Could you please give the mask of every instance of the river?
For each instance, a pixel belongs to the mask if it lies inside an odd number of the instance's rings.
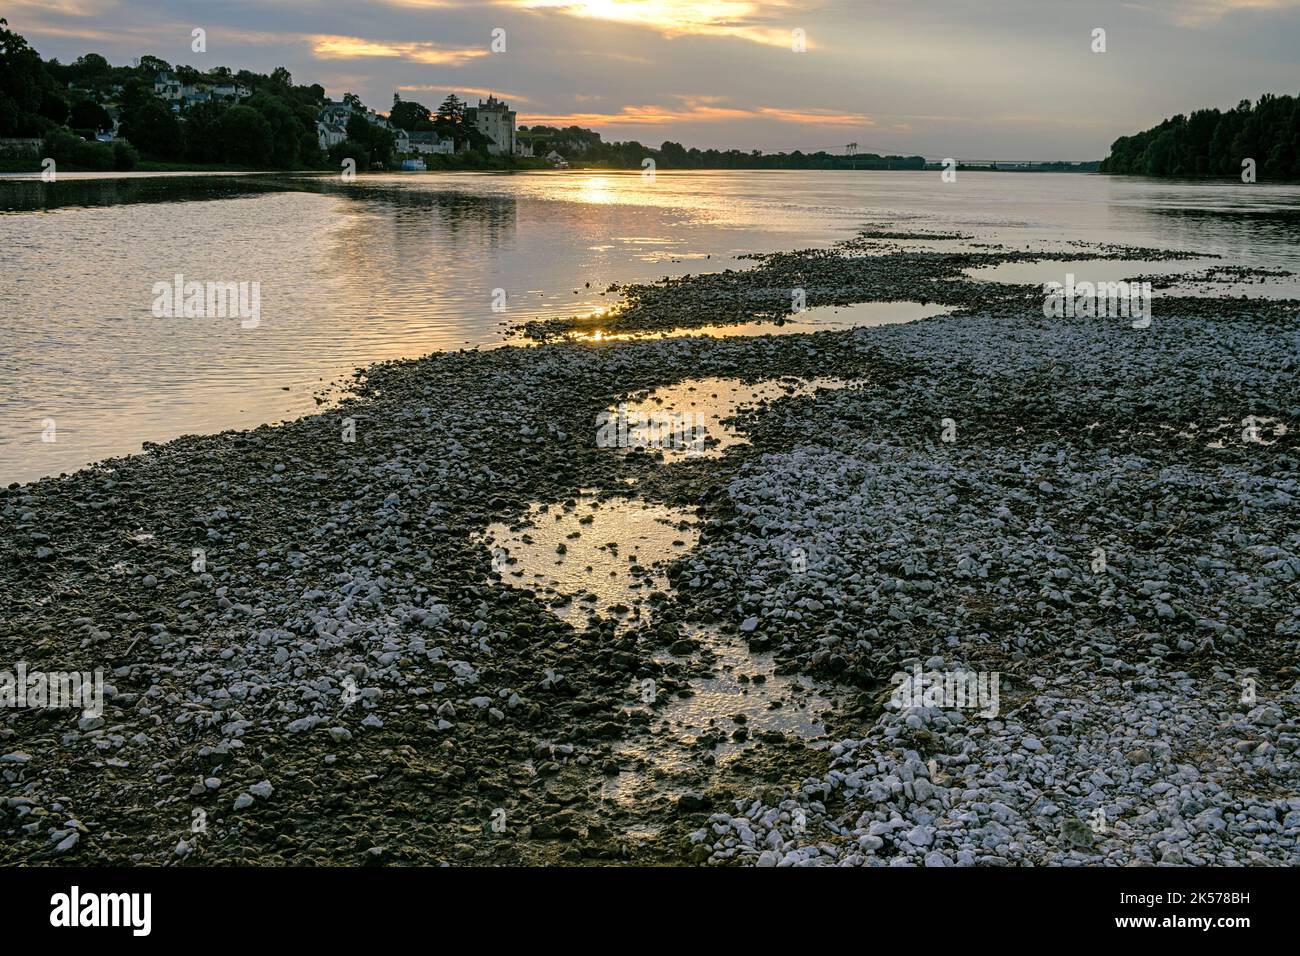
[[[374,361],[504,343],[507,328],[530,319],[596,313],[616,300],[607,285],[747,266],[739,254],[828,245],[865,227],[962,233],[978,242],[1057,250],[1075,243],[1114,243],[1216,253],[1228,264],[1300,272],[1300,186],[1162,181],[1072,174],[961,173],[953,184],[930,172],[733,171],[588,172],[374,175],[346,184],[331,176],[64,175],[49,185],[29,176],[0,176],[0,318],[0,485],[58,474],[178,436],[274,423],[312,412],[325,386]],[[247,317],[168,317],[156,287],[172,287],[178,275],[185,281],[243,283],[257,294]],[[1300,296],[1292,275],[1244,289],[1251,294]],[[1043,282],[1027,263],[989,277]]]

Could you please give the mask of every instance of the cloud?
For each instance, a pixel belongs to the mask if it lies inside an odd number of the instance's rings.
[[[9,19],[12,28],[18,20],[15,14],[53,14],[61,16],[82,18],[103,16],[107,11],[117,5],[116,0],[8,0],[5,13],[1,14]]]
[[[652,127],[681,124],[704,123],[720,123],[761,119],[774,120],[784,123],[822,127],[867,127],[876,125],[871,118],[863,114],[816,108],[791,108],[764,106],[746,107],[722,105],[721,98],[709,96],[679,97],[681,106],[641,105],[627,105],[615,112],[580,112],[546,115],[530,113],[520,116],[520,122],[558,126],[635,126]]]
[[[603,21],[651,29],[666,37],[698,35],[735,38],[765,45],[789,47],[793,38],[791,32],[799,23],[784,23],[791,18],[785,14],[793,6],[785,0],[761,4],[747,0],[502,0],[508,5],[534,13],[558,13],[577,18]],[[806,49],[813,49],[812,40],[805,40]]]
[[[754,112],[758,115],[794,124],[820,126],[874,126],[875,122],[869,117],[862,114],[815,108],[786,109],[767,107],[760,107]]]
[[[386,41],[336,35],[317,34],[308,36],[314,56],[324,59],[398,58],[418,63],[434,65],[457,65],[488,54],[488,48],[444,48],[430,42],[418,41]]]
[[[1159,4],[1159,8],[1169,20],[1181,26],[1190,27],[1212,26],[1219,23],[1226,17],[1236,14],[1251,12],[1277,12],[1300,8],[1300,0],[1171,0],[1165,0]]]
[[[473,95],[486,98],[489,94],[508,103],[523,103],[534,102],[528,97],[520,94],[508,92],[498,89],[482,88],[448,83],[450,84],[409,84],[396,86],[396,91],[403,94],[437,93],[443,96],[450,93],[454,93],[463,99],[467,95]]]

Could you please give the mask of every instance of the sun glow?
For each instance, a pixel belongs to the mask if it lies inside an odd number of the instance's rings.
[[[310,37],[314,55],[322,59],[400,58],[420,63],[434,65],[453,65],[487,55],[487,49],[453,49],[441,48],[429,42],[393,42],[334,35],[314,35]]]
[[[785,7],[784,3],[763,5],[747,0],[591,0],[514,0],[515,5],[528,10],[552,10],[576,17],[652,28],[666,36],[698,35],[729,36],[769,45],[788,46],[791,41],[790,28],[781,28],[764,12],[763,7]]]

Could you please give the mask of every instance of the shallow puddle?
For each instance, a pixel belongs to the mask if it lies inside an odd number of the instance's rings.
[[[1049,282],[1065,283],[1067,274],[1073,274],[1076,284],[1082,282],[1113,282],[1129,280],[1139,276],[1173,276],[1208,267],[1219,260],[1155,260],[1087,259],[1083,260],[1042,260],[1005,262],[994,265],[963,270],[972,280],[1018,284],[1042,285]]]
[[[487,529],[485,542],[493,556],[493,565],[507,585],[531,591],[548,604],[556,615],[579,629],[594,615],[604,615],[623,623],[642,621],[650,615],[649,595],[670,590],[663,570],[668,562],[697,544],[696,517],[689,511],[629,498],[600,499],[583,497],[560,503],[534,503],[520,521],[510,524],[496,522]]]
[[[720,731],[727,737],[712,748],[718,758],[752,745],[755,737],[767,733],[778,733],[809,739],[820,737],[825,729],[818,715],[831,704],[820,692],[822,687],[804,675],[778,675],[773,653],[750,651],[743,639],[728,640],[712,628],[700,628],[687,634],[700,640],[704,649],[713,653],[714,676],[691,681],[692,697],[676,698],[659,714],[661,724],[683,743],[695,743],[704,733]],[[732,736],[742,726],[748,730],[744,740]]]
[[[727,325],[710,325],[653,332],[625,333],[611,333],[600,330],[567,333],[566,340],[593,343],[701,336],[714,338],[801,334],[897,324],[948,314],[955,309],[939,304],[925,304],[915,301],[890,301],[813,307],[780,320],[769,320]]]
[[[1155,293],[1188,296],[1281,298],[1300,297],[1300,277],[1292,275],[1255,273],[1244,277],[1217,257],[1178,260],[1127,260],[1123,259],[1049,260],[1007,262],[992,266],[968,269],[964,271],[972,280],[1016,284],[1042,285],[1049,282],[1065,283],[1067,274],[1073,274],[1075,283],[1089,283],[1130,281],[1140,277],[1151,282]]]
[[[803,675],[777,675],[773,654],[751,652],[742,638],[724,636],[713,628],[694,628],[684,634],[701,642],[693,658],[711,655],[712,675],[690,680],[690,697],[675,696],[667,703],[657,700],[653,686],[644,681],[628,687],[629,710],[650,710],[655,716],[649,732],[619,745],[614,751],[622,770],[604,782],[601,796],[621,804],[637,803],[658,794],[684,791],[698,786],[743,751],[756,747],[765,736],[777,735],[806,741],[809,746],[825,746],[823,714],[832,707],[828,688]],[[664,663],[674,659],[665,652],[655,658]],[[663,706],[651,708],[647,695]]]
[[[747,384],[736,378],[711,377],[686,380],[645,393],[634,394],[628,400],[608,409],[597,423],[597,447],[659,450],[668,458],[718,457],[729,447],[747,442],[747,438],[732,420],[740,412],[781,398],[812,394],[821,388],[834,389],[852,387],[857,382],[829,377],[772,379]]]

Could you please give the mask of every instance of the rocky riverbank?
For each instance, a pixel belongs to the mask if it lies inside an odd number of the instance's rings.
[[[754,268],[627,290],[610,330],[639,332],[777,317],[800,282],[811,305],[906,297],[958,307],[952,314],[888,328],[736,338],[679,338],[449,353],[370,367],[337,408],[284,426],[187,439],[0,494],[0,667],[105,671],[104,714],[26,708],[0,712],[0,861],[8,863],[338,863],[1093,864],[1299,862],[1300,551],[1296,302],[1159,297],[1149,329],[1110,318],[1043,319],[1041,289],[971,282],[961,270],[1029,256],[1000,250],[942,253],[879,248],[908,237],[868,236],[835,249],[764,257]],[[597,415],[666,393],[670,404],[737,417],[709,422],[713,453],[598,447]],[[997,716],[958,707],[888,708],[893,675],[914,667],[999,674]],[[738,384],[757,389],[753,403],[723,401]]]

